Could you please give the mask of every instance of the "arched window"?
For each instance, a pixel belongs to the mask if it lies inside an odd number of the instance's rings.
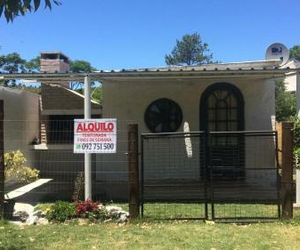
[[[241,93],[238,88],[231,84],[227,83],[215,83],[206,89],[203,94],[201,99],[200,108],[200,130],[217,131],[236,131],[244,129],[244,104],[243,97]]]

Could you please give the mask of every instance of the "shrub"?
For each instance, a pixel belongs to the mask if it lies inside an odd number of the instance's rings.
[[[300,148],[296,148],[294,151],[295,165],[296,168],[300,169]]]
[[[103,220],[107,218],[108,216],[107,212],[104,206],[101,204],[97,202],[93,202],[92,200],[88,200],[84,201],[80,201],[76,203],[76,212],[77,216],[87,218],[91,220]]]
[[[296,168],[300,168],[300,120],[297,116],[293,116],[291,120],[293,123],[294,142],[294,156],[295,164]]]
[[[293,122],[293,126],[294,140],[294,147],[297,148],[295,149],[300,148],[300,119],[296,116],[295,116],[290,120]]]
[[[275,100],[276,120],[279,121],[286,121],[292,119],[290,118],[296,115],[296,95],[293,93],[286,91],[285,83],[282,81],[278,81],[277,83],[276,81],[275,96]]]
[[[63,222],[76,216],[75,204],[67,202],[61,201],[59,201],[57,202],[51,206],[50,210],[46,213],[46,218],[50,221],[52,221]]]
[[[24,155],[21,151],[17,150],[18,151],[12,151],[4,154],[5,174],[5,178],[12,178],[18,181],[19,182],[25,183],[29,183],[39,178],[39,171],[36,169],[25,165],[26,161],[27,161]]]
[[[80,201],[76,203],[76,214],[79,216],[86,216],[84,215],[91,212],[95,212],[99,209],[98,208],[99,203],[95,202],[94,202],[91,200],[87,200],[85,201]]]

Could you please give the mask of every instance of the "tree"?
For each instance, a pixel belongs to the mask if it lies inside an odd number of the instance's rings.
[[[192,34],[185,34],[181,40],[176,40],[176,45],[170,54],[165,56],[165,61],[167,65],[198,65],[212,62],[212,54],[209,53],[208,45],[207,43],[203,43],[199,33],[194,33]]]
[[[92,63],[82,60],[75,60],[70,62],[70,71],[74,73],[89,73],[96,70],[91,64]],[[74,90],[78,90],[82,89],[82,82],[71,82],[70,84],[70,88]],[[93,85],[94,83],[92,82],[91,84]]]
[[[0,0],[0,17],[4,16],[7,22],[12,22],[16,16],[22,15],[23,16],[27,13],[29,12],[36,11],[40,8],[41,0]],[[45,4],[45,8],[51,9],[54,2],[55,5],[59,5],[61,4],[59,0],[44,0]]]
[[[286,90],[285,85],[283,81],[278,81],[277,83],[276,81],[275,96],[275,102],[276,120],[279,121],[287,121],[292,119],[292,117],[296,115],[296,97],[294,93],[288,92]]]
[[[39,72],[40,70],[40,56],[38,56],[26,62],[25,65],[26,69],[31,72]]]
[[[26,60],[22,59],[20,55],[18,53],[14,52],[9,54],[0,56],[0,69],[2,72],[9,73],[16,73],[23,72],[27,69],[25,69],[25,64]]]
[[[74,73],[89,73],[96,70],[89,62],[82,60],[74,60],[76,61],[71,61],[70,66],[70,70]]]
[[[25,60],[21,58],[21,57],[18,53],[14,53],[16,52],[5,55],[1,55],[0,58],[0,72],[7,73],[16,73],[23,72],[26,70],[25,65]],[[1,80],[0,84],[7,86],[16,87],[16,81],[14,80],[4,80],[6,81]]]
[[[39,71],[39,57],[34,58],[29,61],[27,61],[21,57],[18,53],[14,52],[6,55],[0,55],[0,72],[7,73],[23,73],[35,71]],[[0,80],[0,85],[12,87],[25,89],[32,92],[37,93],[40,91],[39,87],[32,86],[28,86],[23,84],[19,81],[13,80]]]
[[[289,51],[289,55],[291,59],[295,59],[299,61],[300,61],[300,45],[296,45],[292,47]]]

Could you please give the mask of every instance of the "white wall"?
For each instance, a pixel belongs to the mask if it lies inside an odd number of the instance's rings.
[[[16,89],[12,89],[4,87],[0,87],[0,99],[4,101],[4,146],[5,152],[16,150],[21,150],[25,155],[28,161],[28,164],[34,166],[34,153],[32,149],[31,143],[35,137],[39,138],[39,95]]]
[[[183,122],[179,130],[183,132],[183,123],[188,124],[191,131],[198,131],[199,127],[200,99],[202,94],[209,85],[218,82],[226,82],[234,85],[239,88],[244,98],[245,104],[245,130],[272,130],[272,119],[275,115],[275,86],[273,80],[236,78],[228,79],[219,79],[147,79],[107,80],[103,82],[103,118],[118,118],[118,143],[117,154],[111,155],[97,155],[97,175],[96,180],[101,181],[127,181],[127,158],[125,154],[127,151],[127,124],[132,123],[138,123],[140,133],[146,132],[150,132],[146,126],[144,120],[144,113],[149,104],[155,100],[161,98],[168,98],[173,100],[178,103],[182,110],[183,114]],[[191,144],[194,154],[191,156],[186,148],[186,141],[182,138],[180,143],[178,139],[174,144],[157,146],[155,150],[151,148],[154,157],[144,160],[149,165],[147,169],[157,167],[156,171],[145,172],[145,178],[149,178],[153,179],[162,178],[177,177],[183,179],[188,178],[197,179],[200,174],[199,166],[201,159],[199,159],[199,139],[191,139]],[[273,144],[265,141],[269,146],[263,146],[262,142],[250,142],[246,143],[246,167],[257,167],[258,164],[262,167],[274,166]],[[264,154],[259,157],[264,163],[254,162],[252,154]],[[173,159],[164,159],[171,150]],[[259,147],[266,150],[257,152]],[[252,146],[256,143],[256,147]]]
[[[245,102],[245,129],[248,130],[272,129],[271,116],[275,114],[274,84],[270,81],[255,79],[250,80],[244,79],[238,79],[192,79],[182,80],[178,79],[174,80],[167,79],[163,80],[130,80],[122,82],[112,81],[104,81],[103,86],[103,116],[108,117],[116,117],[122,121],[131,120],[138,121],[140,132],[150,132],[147,128],[144,122],[144,113],[148,105],[153,101],[160,98],[168,98],[173,100],[179,104],[182,109],[183,115],[183,120],[188,122],[192,131],[199,130],[199,108],[201,95],[209,85],[218,82],[228,82],[238,87],[243,95]]]

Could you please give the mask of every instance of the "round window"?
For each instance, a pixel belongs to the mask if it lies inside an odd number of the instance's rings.
[[[147,108],[144,116],[145,122],[150,131],[154,133],[165,132],[174,132],[180,127],[182,120],[182,111],[179,105],[175,102],[171,100],[166,98],[162,98],[155,101],[150,104]]]

